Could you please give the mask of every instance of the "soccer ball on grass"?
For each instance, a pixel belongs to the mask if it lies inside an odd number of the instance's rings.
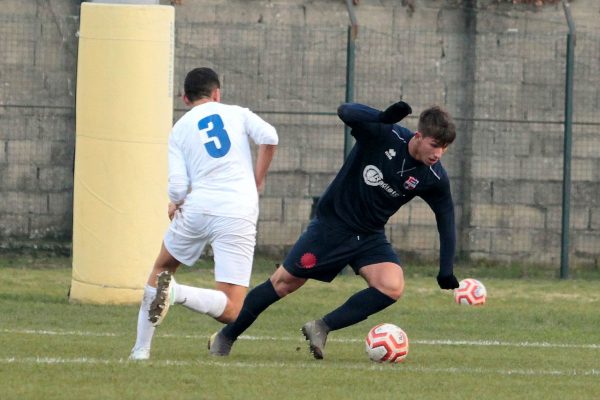
[[[487,292],[485,286],[479,281],[475,279],[470,278],[460,281],[458,288],[454,289],[454,298],[457,303],[463,305],[482,305],[486,302]]]
[[[403,330],[394,324],[387,323],[383,323],[373,327],[369,332],[365,340],[366,351],[370,359],[376,362],[398,363],[404,360],[408,353],[409,344],[407,335]]]

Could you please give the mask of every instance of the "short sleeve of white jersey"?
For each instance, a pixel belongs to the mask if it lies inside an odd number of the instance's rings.
[[[249,135],[255,143],[259,145],[263,144],[274,145],[278,145],[278,136],[275,128],[247,108],[242,108],[245,116],[246,129]]]

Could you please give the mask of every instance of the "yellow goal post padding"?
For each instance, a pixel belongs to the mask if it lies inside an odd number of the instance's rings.
[[[83,303],[116,304],[136,303],[140,301],[148,274],[157,255],[167,226],[167,142],[173,117],[174,10],[173,6],[82,3],[81,8],[77,73],[75,170],[74,185],[72,276],[69,301]]]

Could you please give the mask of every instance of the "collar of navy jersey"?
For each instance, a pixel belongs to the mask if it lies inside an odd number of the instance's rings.
[[[407,153],[407,157],[403,157],[401,165],[401,169],[396,172],[396,174],[400,174],[401,177],[403,177],[405,172],[411,171],[417,168],[419,161],[415,160],[408,152],[408,148],[406,152]],[[396,135],[398,139],[406,145],[408,145],[407,141],[401,136],[399,132],[392,128],[392,132]],[[406,163],[408,157],[410,165],[411,164],[411,160],[418,164],[417,165],[413,165],[414,166],[406,168]]]
[[[403,177],[405,172],[411,171],[416,169],[419,165],[417,164],[421,164],[424,166],[425,164],[420,162],[412,157],[407,150],[407,157],[403,158],[402,162],[401,169],[396,172],[396,174],[400,174],[401,177]],[[405,168],[407,158],[414,161],[417,165],[407,168]],[[439,180],[441,180],[440,176],[434,169],[432,164],[429,169],[434,176]],[[398,132],[392,130],[398,137],[403,143],[407,143],[402,137],[398,136]],[[388,159],[392,160],[392,158],[397,154],[389,155],[387,150],[385,155],[388,155]],[[389,150],[394,150],[393,148]]]
[[[396,174],[400,174],[401,177],[403,177],[405,172],[407,172],[415,169],[418,167],[414,166],[409,168],[405,168],[406,163],[406,159],[405,157],[402,161],[401,169],[400,170],[396,172]]]
[[[399,139],[403,142],[406,143],[405,139],[401,137],[400,133],[393,128],[392,127],[392,131],[398,138]]]
[[[414,166],[409,168],[405,168],[405,166],[406,158],[404,158],[402,162],[402,165],[400,170],[396,172],[396,174],[400,174],[401,177],[404,177],[404,173],[407,172],[411,171],[416,169],[419,165]],[[441,180],[441,176],[434,170],[433,165],[432,165],[428,167],[428,168],[433,175],[439,180]],[[416,162],[425,166],[425,164],[419,163],[421,162],[415,160]]]

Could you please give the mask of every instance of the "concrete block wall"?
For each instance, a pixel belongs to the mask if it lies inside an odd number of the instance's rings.
[[[0,249],[7,250],[34,249],[44,249],[69,254],[66,244],[71,240],[74,137],[74,107],[77,17],[78,8],[74,2],[52,2],[46,3],[5,0],[0,8],[0,55],[0,148],[1,152],[0,161]]]
[[[550,7],[537,14],[538,18],[519,18],[514,11],[497,6],[506,18],[498,18],[498,14],[479,13],[477,20],[477,57],[474,118],[478,120],[473,127],[469,161],[471,173],[465,184],[471,188],[465,202],[469,211],[462,233],[467,239],[462,248],[471,258],[494,259],[516,262],[520,261],[558,265],[560,257],[560,243],[563,164],[563,126],[566,31],[561,7]],[[597,179],[592,176],[597,165],[597,158],[581,148],[588,144],[593,149],[590,137],[598,135],[597,89],[585,85],[588,80],[594,82],[600,76],[597,63],[588,60],[580,46],[576,77],[583,84],[576,87],[575,102],[578,115],[574,120],[592,122],[575,127],[573,140],[574,146],[572,169],[573,191],[571,214],[571,234],[570,253],[574,264],[598,265],[598,254],[582,243],[594,243],[595,235],[589,228],[591,211],[598,207],[598,197],[593,197]],[[598,6],[589,2],[573,15],[580,20],[591,22],[590,16],[583,16],[583,9]],[[578,189],[590,193],[584,201],[576,201]],[[579,62],[590,67],[578,69]],[[588,50],[594,46],[585,45]]]
[[[402,97],[419,110],[433,103],[443,103],[457,118],[459,137],[443,161],[452,179],[459,226],[460,254],[468,258],[556,264],[559,256],[562,164],[562,127],[566,25],[561,7],[517,7],[492,0],[465,1],[462,8],[453,0],[421,0],[412,11],[398,1],[361,0],[355,11],[359,21],[354,99],[382,108]],[[345,2],[326,0],[299,1],[185,0],[176,9],[175,93],[180,95],[184,74],[200,64],[214,67],[223,77],[223,101],[250,107],[276,126],[282,139],[261,202],[258,249],[280,255],[293,244],[308,222],[315,198],[320,195],[341,165],[343,156],[343,127],[335,115],[336,106],[344,100],[347,28],[349,20]],[[3,248],[47,241],[69,242],[71,230],[75,74],[79,1],[59,0],[38,3],[4,0],[0,15],[0,34],[10,39],[0,41],[0,149],[0,216],[4,222],[0,233]],[[592,31],[578,36],[576,80],[587,84],[577,85],[575,119],[587,123],[574,127],[573,194],[571,255],[576,263],[597,265],[600,261],[600,183],[593,173],[598,168],[600,86],[597,59],[588,57],[597,49],[597,26],[593,10],[600,7],[594,0],[579,0],[571,6],[578,26]],[[417,200],[392,218],[387,228],[391,241],[405,254],[435,259],[438,249],[434,216],[424,203]],[[186,111],[178,98],[174,98],[175,117]],[[405,124],[415,130],[416,115],[406,119]]]

